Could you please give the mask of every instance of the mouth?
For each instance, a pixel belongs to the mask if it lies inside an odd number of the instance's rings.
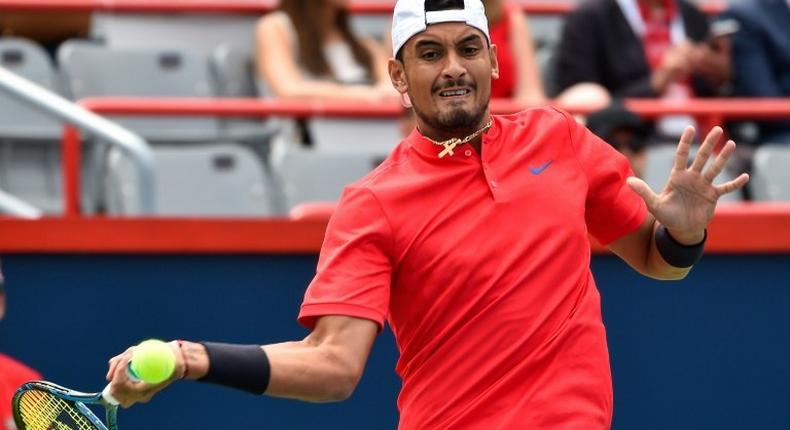
[[[448,99],[450,100],[463,98],[471,94],[472,90],[469,88],[451,88],[447,89],[439,90],[438,95],[443,99]]]

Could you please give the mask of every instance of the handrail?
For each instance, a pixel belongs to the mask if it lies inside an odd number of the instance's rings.
[[[272,100],[227,98],[219,99],[193,98],[88,98],[78,102],[85,108],[98,113],[117,115],[192,116],[213,116],[230,117],[234,116],[255,117],[281,116],[295,118],[307,118],[317,116],[345,118],[393,118],[401,115],[402,107],[396,103],[352,102],[348,101]],[[707,129],[714,125],[723,123],[725,119],[781,119],[790,117],[790,98],[774,99],[695,99],[682,102],[669,102],[656,99],[625,99],[625,105],[639,114],[649,118],[674,114],[689,114],[696,117],[702,129]],[[490,104],[492,113],[514,113],[528,106],[506,99],[493,99]],[[64,137],[64,147],[76,152],[64,157],[64,163],[69,159],[79,159],[79,146],[75,144],[79,139],[78,133],[66,133]],[[79,173],[75,166],[64,165],[64,171],[69,173],[66,183],[76,184],[79,180]],[[572,113],[590,113],[591,108],[577,106],[567,109]],[[79,200],[79,195],[75,193],[66,197]],[[76,186],[72,184],[71,189],[78,190]]]
[[[140,195],[140,208],[142,213],[154,213],[154,188],[153,155],[148,144],[144,139],[112,122],[28,80],[0,67],[0,90],[55,118],[86,130],[119,147],[132,157],[137,167]],[[66,205],[66,215],[75,215],[78,210],[79,195],[78,182],[72,181],[73,173],[63,170]],[[80,153],[79,139],[70,150],[66,145],[68,135],[78,133],[70,133],[68,125],[64,134],[63,161],[73,169],[79,169],[79,163],[74,163],[73,155]]]
[[[37,219],[42,217],[42,211],[30,204],[12,195],[0,190],[0,211],[15,217],[30,219]]]
[[[275,8],[278,0],[173,0],[165,2],[158,0],[0,0],[0,10],[52,12],[77,11],[105,11],[137,13],[200,12],[205,13],[238,13],[259,14],[267,12]],[[525,13],[540,15],[564,15],[576,7],[576,2],[564,0],[557,1],[549,0],[530,0],[517,2]],[[353,0],[349,7],[353,14],[391,14],[394,1]],[[714,15],[722,12],[726,5],[723,1],[706,1],[700,7],[705,13]]]

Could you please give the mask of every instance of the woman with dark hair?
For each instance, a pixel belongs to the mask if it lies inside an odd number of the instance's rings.
[[[351,32],[346,0],[282,0],[278,10],[263,17],[257,25],[257,58],[258,72],[267,93],[280,98],[319,98],[369,100],[373,101],[398,96],[389,80],[385,52],[372,40],[358,37]]]

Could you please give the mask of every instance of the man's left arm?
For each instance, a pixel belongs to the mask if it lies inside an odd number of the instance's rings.
[[[655,194],[645,182],[635,177],[628,178],[627,182],[630,188],[644,200],[649,213],[642,225],[631,233],[609,244],[609,249],[620,257],[636,270],[647,276],[659,279],[683,279],[701,255],[706,237],[706,228],[713,216],[718,199],[723,195],[741,189],[749,180],[747,173],[721,185],[714,185],[713,181],[723,169],[735,149],[735,142],[728,141],[710,165],[706,165],[723,133],[721,128],[715,127],[707,136],[701,145],[693,163],[687,167],[688,158],[695,130],[689,126],[683,134],[678,145],[673,167],[666,186],[661,193]]]

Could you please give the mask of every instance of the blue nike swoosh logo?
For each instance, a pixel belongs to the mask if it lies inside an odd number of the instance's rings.
[[[541,173],[548,168],[551,164],[553,160],[551,160],[540,166],[536,167],[529,167],[530,172],[534,175],[537,175]]]

